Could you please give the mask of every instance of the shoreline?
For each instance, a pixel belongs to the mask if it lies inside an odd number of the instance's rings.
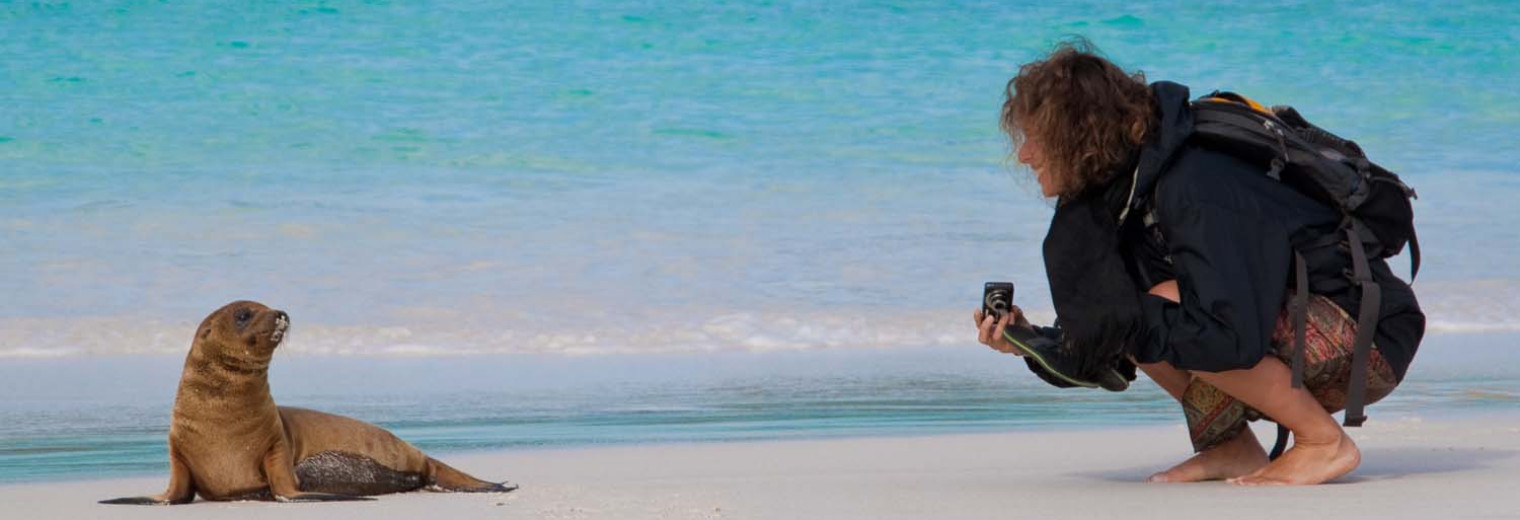
[[[633,441],[584,444],[551,444],[470,449],[425,449],[426,454],[442,460],[481,458],[492,459],[514,455],[554,453],[574,453],[599,450],[684,449],[717,446],[839,442],[865,442],[918,439],[929,440],[958,437],[1123,433],[1132,431],[1175,430],[1182,432],[1183,418],[1179,408],[1175,421],[1040,423],[1014,427],[948,427],[943,431],[890,431],[847,433],[798,430],[792,435],[757,438]],[[1363,428],[1346,428],[1356,440],[1362,430],[1373,432],[1390,425],[1402,428],[1421,423],[1453,424],[1480,423],[1511,424],[1520,429],[1520,410],[1495,410],[1465,409],[1429,411],[1418,414],[1378,412],[1375,403],[1369,411],[1371,417]],[[99,477],[74,474],[32,480],[0,481],[0,492],[9,487],[137,480],[168,476],[165,470],[146,471]],[[1250,423],[1265,448],[1269,448],[1276,434],[1274,423],[1262,420]],[[1333,414],[1339,424],[1342,416],[1340,412]]]
[[[968,434],[1009,434],[1100,431],[1182,424],[1175,403],[1143,377],[1125,394],[1048,389],[1012,358],[975,348],[925,348],[914,349],[846,350],[801,353],[625,356],[583,358],[352,359],[294,356],[281,362],[270,374],[278,403],[321,410],[375,423],[440,458],[580,449],[721,445],[774,441],[887,439]],[[164,473],[164,441],[180,360],[130,357],[0,364],[0,394],[8,397],[0,412],[0,487],[150,476]],[[1520,397],[1514,390],[1515,334],[1480,336],[1435,335],[1429,338],[1404,384],[1391,397],[1371,407],[1370,433],[1388,422],[1417,417],[1432,422],[1491,420],[1518,422]]]
[[[422,492],[383,496],[373,502],[304,504],[198,502],[169,508],[98,505],[95,500],[160,492],[167,475],[118,479],[0,485],[0,501],[25,518],[161,518],[165,515],[216,519],[274,515],[331,520],[416,517],[565,518],[1047,518],[1216,518],[1227,511],[1232,518],[1281,518],[1286,512],[1320,516],[1331,510],[1339,518],[1496,518],[1516,512],[1508,491],[1520,478],[1520,414],[1478,415],[1462,418],[1391,418],[1351,432],[1364,453],[1363,467],[1335,484],[1315,487],[1248,489],[1217,482],[1185,485],[1145,484],[1142,479],[1190,455],[1181,420],[1175,425],[893,437],[813,439],[541,449],[446,455],[447,463],[482,477],[508,480],[524,487],[510,494],[466,495]],[[1257,433],[1270,436],[1270,424],[1256,424]]]

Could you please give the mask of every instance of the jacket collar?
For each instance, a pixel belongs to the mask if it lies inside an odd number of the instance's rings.
[[[1168,81],[1160,81],[1151,84],[1152,96],[1156,104],[1157,124],[1151,136],[1141,148],[1132,170],[1129,175],[1128,194],[1118,216],[1118,224],[1122,227],[1126,218],[1146,205],[1159,178],[1174,156],[1191,135],[1193,130],[1193,116],[1189,103],[1190,91],[1186,86]]]

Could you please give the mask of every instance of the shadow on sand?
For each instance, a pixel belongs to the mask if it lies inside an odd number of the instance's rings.
[[[1411,476],[1472,471],[1520,455],[1520,451],[1505,449],[1457,448],[1383,448],[1365,449],[1361,466],[1349,476],[1333,482],[1337,484],[1346,484],[1406,478]],[[1143,483],[1151,474],[1165,469],[1180,460],[1169,463],[1161,462],[1154,466],[1140,467],[1077,474],[1077,476],[1105,481]]]

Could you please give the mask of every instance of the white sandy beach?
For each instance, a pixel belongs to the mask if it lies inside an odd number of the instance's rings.
[[[159,492],[164,477],[0,487],[0,517],[20,519],[91,518],[308,518],[328,520],[400,518],[695,519],[793,519],[1108,518],[1351,519],[1520,518],[1520,416],[1510,415],[1443,420],[1377,419],[1353,433],[1364,451],[1364,465],[1350,477],[1332,485],[1300,488],[1241,488],[1222,483],[1167,485],[1142,483],[1147,475],[1188,454],[1182,426],[893,438],[847,439],[524,451],[445,457],[452,464],[478,475],[506,477],[523,488],[510,494],[481,495],[424,493],[384,496],[373,502],[297,504],[197,502],[188,506],[145,507],[97,505],[98,499]],[[1266,439],[1270,433],[1258,424],[1258,433]]]

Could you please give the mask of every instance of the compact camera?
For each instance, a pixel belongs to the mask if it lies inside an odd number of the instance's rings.
[[[983,316],[992,316],[996,320],[1001,320],[1011,309],[1013,304],[1014,286],[1012,282],[986,282],[984,289]]]

